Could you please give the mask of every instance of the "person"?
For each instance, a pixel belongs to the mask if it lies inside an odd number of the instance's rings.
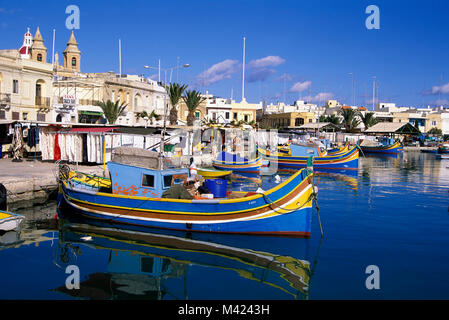
[[[190,200],[194,198],[192,194],[190,193],[188,188],[187,188],[185,183],[183,184],[175,184],[172,186],[167,190],[163,192],[162,197],[163,198],[179,199],[183,199]]]
[[[194,159],[193,156],[190,160],[190,165],[189,167],[190,171],[190,175],[193,177],[197,175],[197,168],[194,162]]]
[[[0,210],[5,211],[7,211],[7,191],[4,185],[0,183]]]

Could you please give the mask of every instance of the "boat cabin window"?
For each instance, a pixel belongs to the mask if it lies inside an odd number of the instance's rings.
[[[173,177],[172,175],[164,175],[163,178],[163,187],[165,188],[169,188],[171,185]]]
[[[147,187],[152,187],[152,189],[155,185],[155,180],[154,175],[151,175],[143,174],[142,181],[142,186]]]

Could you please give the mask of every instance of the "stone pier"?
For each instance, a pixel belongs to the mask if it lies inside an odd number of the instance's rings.
[[[21,162],[14,162],[10,159],[0,159],[0,182],[6,187],[8,195],[8,205],[10,210],[14,209],[30,207],[34,205],[46,202],[51,194],[55,192],[57,188],[57,181],[56,177],[58,172],[58,166],[52,162],[44,162],[37,160],[25,160]],[[82,166],[70,165],[71,168],[84,172],[99,175],[103,175],[103,165],[89,166]]]

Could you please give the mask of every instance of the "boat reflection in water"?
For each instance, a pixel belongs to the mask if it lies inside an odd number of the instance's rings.
[[[155,229],[149,233],[138,227],[119,229],[92,221],[87,224],[71,219],[63,218],[61,222],[57,265],[63,268],[71,264],[76,264],[84,275],[81,279],[80,290],[68,290],[64,285],[54,289],[77,298],[100,299],[231,299],[238,297],[245,299],[252,299],[264,292],[267,299],[304,299],[308,297],[310,274],[310,263],[304,259],[308,253],[308,239],[268,236],[200,234]],[[92,256],[97,257],[92,267]]]

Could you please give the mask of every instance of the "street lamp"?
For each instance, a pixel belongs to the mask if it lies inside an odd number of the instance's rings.
[[[172,73],[172,71],[180,68],[186,68],[190,67],[190,64],[185,64],[181,66],[178,66],[167,68],[154,67],[146,65],[143,67],[146,69],[156,69],[160,71],[162,69],[164,72],[164,89],[166,92],[164,95],[164,106],[163,129],[161,137],[160,148],[160,171],[161,169],[162,171],[163,167],[162,155],[164,151],[164,143],[166,131],[166,121],[167,105],[167,101],[166,99],[168,94],[166,84],[167,86],[167,72],[169,69]],[[171,76],[170,78],[170,84],[171,82]]]

